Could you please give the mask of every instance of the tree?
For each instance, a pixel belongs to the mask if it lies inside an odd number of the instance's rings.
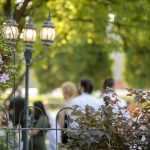
[[[149,88],[149,79],[150,71],[148,67],[149,63],[150,49],[148,45],[149,43],[149,21],[150,23],[149,14],[150,14],[149,7],[150,4],[148,0],[132,0],[134,1],[127,0],[123,1],[113,0],[97,0],[93,1],[89,0],[63,0],[59,1],[55,0],[51,1],[47,0],[42,1],[32,0],[33,4],[28,0],[24,0],[23,6],[16,5],[8,0],[0,1],[0,11],[5,11],[5,15],[9,13],[4,8],[13,6],[15,17],[19,24],[21,24],[20,31],[21,31],[24,23],[24,19],[27,15],[31,15],[33,17],[33,21],[37,22],[37,28],[41,26],[43,21],[46,19],[49,9],[51,12],[52,20],[56,26],[56,30],[57,36],[45,59],[40,62],[32,64],[39,82],[41,91],[44,92],[56,87],[66,80],[70,80],[77,83],[80,78],[84,76],[89,76],[95,81],[97,87],[102,79],[113,74],[111,72],[111,67],[113,63],[109,56],[110,53],[115,50],[123,51],[126,55],[125,78],[130,86],[145,88]],[[43,49],[39,41],[35,45],[34,55],[37,56],[43,53]],[[108,16],[112,13],[115,17],[114,21],[111,21]],[[113,35],[110,39],[109,34]]]
[[[49,91],[49,90],[58,86],[63,82],[67,80],[73,81],[77,83],[80,78],[87,76],[93,78],[96,82],[97,88],[102,79],[107,76],[111,76],[111,66],[112,62],[108,55],[110,51],[108,48],[110,45],[107,40],[107,36],[105,32],[105,29],[107,25],[107,8],[105,3],[96,2],[92,2],[88,0],[78,1],[68,1],[64,0],[60,1],[45,1],[40,2],[36,0],[33,1],[32,9],[28,9],[30,1],[29,0],[25,0],[21,8],[17,4],[15,8],[14,3],[10,3],[15,10],[14,12],[16,20],[21,24],[20,29],[21,31],[24,23],[23,19],[27,14],[31,14],[33,18],[33,21],[38,22],[37,27],[41,26],[43,21],[46,19],[48,10],[50,9],[52,16],[53,22],[55,23],[57,36],[55,41],[53,45],[50,49],[47,55],[46,59],[40,62],[33,64],[33,68],[34,68],[41,87],[42,92]],[[39,45],[39,40],[35,46],[35,57],[43,53],[43,48]],[[5,1],[5,6],[9,2]],[[101,14],[97,17],[97,13]],[[99,9],[99,12],[94,11]],[[98,22],[101,24],[97,26]],[[44,16],[40,14],[46,14]],[[19,49],[21,48],[19,45]]]
[[[125,52],[126,58],[125,74],[125,78],[129,85],[133,87],[140,88],[150,88],[149,80],[150,72],[149,66],[150,64],[149,58],[150,56],[150,50],[149,45],[150,39],[149,30],[149,26],[150,18],[149,20],[150,11],[149,9],[150,5],[149,1],[145,0],[141,0],[131,1],[127,0],[125,1],[115,1],[115,3],[112,3],[111,8],[111,12],[115,14],[116,15],[114,24],[113,25],[113,32],[120,36],[121,39],[120,44],[121,49]]]
[[[100,81],[104,78],[112,75],[111,70],[112,61],[109,57],[109,53],[112,51],[109,48],[110,45],[107,40],[107,36],[105,32],[105,29],[107,25],[107,16],[106,7],[103,3],[93,2],[87,0],[85,1],[71,1],[73,2],[67,1],[53,1],[50,6],[48,5],[51,9],[56,26],[56,30],[57,36],[52,49],[50,51],[47,58],[43,62],[40,68],[35,67],[36,72],[38,76],[38,80],[42,83],[46,80],[46,84],[41,86],[41,90],[45,91],[50,89],[54,87],[60,86],[61,83],[67,80],[70,80],[76,83],[82,78],[86,76],[92,78],[96,81],[96,86],[99,87]],[[101,15],[98,16],[96,15],[97,13]],[[98,10],[99,7],[99,12],[94,11]],[[97,24],[100,23],[100,25]]]

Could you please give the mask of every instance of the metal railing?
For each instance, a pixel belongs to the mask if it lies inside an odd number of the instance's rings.
[[[15,127],[9,127],[11,126],[10,123],[9,116],[7,112],[3,107],[2,110],[4,113],[3,121],[5,121],[5,127],[1,127],[0,130],[0,150],[22,150],[22,146],[21,145],[23,141],[22,139],[24,130],[25,131],[35,131],[33,130],[39,131],[43,131],[43,135],[44,141],[46,136],[46,135],[48,131],[55,131],[56,137],[55,142],[56,150],[58,149],[58,131],[60,132],[66,130],[66,128],[61,128],[63,129],[58,128],[58,121],[59,115],[63,110],[70,109],[68,110],[73,109],[70,107],[68,107],[60,109],[56,116],[55,125],[56,125],[55,128],[34,128],[33,125],[33,117],[31,120],[29,119],[28,118],[29,128],[22,128],[20,124],[21,120],[21,117],[26,108],[24,108],[21,112],[19,116],[19,122],[18,127],[14,126]],[[33,142],[33,136],[31,135],[29,135],[29,139],[32,145],[33,145],[32,140]],[[27,108],[31,108],[31,107],[39,110],[43,113],[40,109],[40,108],[33,106],[31,106]],[[30,150],[37,150],[32,146],[31,147],[33,147],[28,149]],[[67,120],[67,121],[69,125],[69,120]],[[32,115],[31,113],[30,117]],[[21,135],[22,133],[22,137]]]

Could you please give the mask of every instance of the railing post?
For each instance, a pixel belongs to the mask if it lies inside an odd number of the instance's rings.
[[[57,134],[57,129],[58,131],[57,127],[58,129],[57,124],[57,123],[59,115],[60,112],[64,110],[68,110],[66,109],[71,110],[72,110],[72,107],[64,107],[66,108],[61,108],[63,109],[59,110],[56,116],[56,121],[55,119],[56,127],[56,150],[58,150],[57,143],[57,136],[58,138]]]

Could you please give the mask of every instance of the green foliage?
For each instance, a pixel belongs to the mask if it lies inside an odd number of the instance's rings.
[[[8,128],[9,118],[6,117],[9,117],[5,114],[7,114],[6,109],[7,108],[2,107],[4,106],[0,104],[0,128],[1,126],[0,131],[0,150],[9,150],[16,149],[18,145],[17,143],[17,139],[16,132],[17,131],[11,130]]]
[[[35,70],[38,76],[37,76],[40,83],[45,83],[45,84],[40,87],[41,91],[46,91],[61,84],[64,80],[70,80],[76,82],[83,76],[87,76],[91,77],[95,81],[97,87],[101,80],[106,77],[111,75],[111,70],[112,62],[109,57],[110,51],[119,50],[125,52],[126,58],[125,74],[125,78],[129,85],[134,87],[149,88],[149,77],[150,73],[148,68],[150,52],[149,49],[149,13],[150,15],[149,7],[150,3],[146,0],[131,1],[127,0],[123,1],[106,0],[98,1],[85,0],[79,1],[80,0],[67,1],[61,0],[63,1],[47,1],[47,8],[51,9],[52,15],[52,19],[56,26],[56,39],[53,45],[50,49],[47,59],[42,63],[38,63],[42,66],[37,68],[35,64]],[[34,11],[34,19],[43,19],[43,16],[38,15],[40,11]],[[108,21],[108,16],[110,13],[115,14],[114,22]],[[109,32],[107,33],[106,30],[109,25],[112,26]],[[115,36],[113,38],[109,38],[108,34],[112,34]],[[45,15],[45,9],[40,9]],[[45,7],[45,4],[40,8]],[[36,0],[34,4],[37,4]],[[46,79],[46,83],[45,82],[44,79]],[[116,35],[118,38],[117,40]]]
[[[56,39],[47,56],[46,60],[43,60],[43,63],[39,63],[40,67],[35,64],[35,69],[38,79],[40,83],[46,83],[41,85],[41,92],[48,91],[53,88],[60,86],[62,82],[68,80],[72,81],[76,83],[83,77],[88,77],[92,78],[97,81],[95,86],[99,87],[100,81],[107,76],[112,76],[111,70],[112,62],[109,56],[111,49],[109,49],[110,45],[106,39],[106,33],[104,32],[107,24],[107,13],[105,5],[97,2],[85,1],[80,2],[80,1],[62,1],[58,1],[48,2],[47,4],[50,9],[52,13],[52,19],[56,26]],[[94,11],[98,9],[98,12]],[[99,14],[97,17],[97,13]],[[100,23],[100,25],[96,24]]]
[[[111,64],[111,62],[108,56],[109,55],[107,52],[100,50],[101,46],[93,45],[85,45],[84,48],[86,49],[79,48],[80,47],[75,48],[75,53],[73,50],[69,52],[66,53],[60,52],[56,55],[54,59],[48,60],[46,60],[41,68],[36,68],[36,72],[39,74],[43,74],[42,75],[41,77],[38,76],[40,82],[43,83],[45,79],[48,83],[46,85],[41,87],[41,90],[45,91],[51,88],[59,86],[60,84],[61,83],[67,80],[70,80],[76,83],[78,83],[81,77],[90,77],[94,78],[97,82],[97,86],[99,86],[100,80],[109,75],[111,75],[111,71],[107,68],[109,68]],[[48,72],[49,70],[52,71],[48,74],[43,72]],[[54,82],[55,78],[57,80]],[[102,62],[107,61],[104,63]]]
[[[115,20],[113,24],[113,33],[116,33],[120,38],[121,39],[120,44],[121,49],[125,52],[126,58],[125,74],[125,78],[129,85],[138,88],[150,88],[149,79],[150,74],[150,70],[148,66],[150,65],[149,57],[150,57],[149,39],[150,39],[149,33],[149,29],[150,17],[149,19],[150,13],[150,9],[149,11],[150,4],[148,0],[134,0],[132,1],[126,0],[124,1],[116,1],[115,3],[111,3],[111,11],[116,15]]]
[[[0,89],[3,90],[11,86],[12,86],[12,80],[14,72],[14,66],[12,65],[11,50],[12,47],[10,46],[8,46],[7,42],[4,36],[3,30],[3,26],[0,26]]]
[[[9,130],[5,129],[0,129],[0,135],[1,133],[0,138],[0,146],[1,150],[8,150],[17,149],[18,147],[16,135],[15,131],[11,131],[8,129]]]
[[[63,82],[67,80],[73,81],[77,83],[80,78],[87,76],[97,80],[96,85],[98,87],[100,82],[104,77],[112,75],[111,71],[112,61],[109,57],[110,50],[111,44],[107,40],[107,36],[105,31],[107,24],[107,20],[108,10],[105,4],[97,1],[93,2],[86,0],[81,1],[77,0],[69,1],[70,0],[54,1],[50,1],[46,0],[44,1],[40,1],[34,0],[31,7],[25,6],[30,0],[25,0],[22,7],[19,8],[19,4],[14,7],[14,2],[12,2],[12,7],[15,8],[14,14],[17,21],[20,25],[20,30],[21,32],[24,23],[24,19],[26,16],[31,14],[33,21],[36,22],[37,31],[47,17],[49,9],[52,15],[52,20],[56,26],[56,39],[53,45],[50,49],[45,60],[34,64],[33,67],[35,69],[35,73],[39,81],[41,92],[49,91],[51,89],[59,86]],[[35,46],[34,56],[38,56],[43,53],[43,48],[38,40]],[[1,5],[3,6],[7,5],[6,0]],[[0,9],[4,9],[2,6]],[[21,48],[19,44],[20,50]]]
[[[20,25],[20,31],[21,31],[25,22],[25,17],[29,15],[32,16],[38,30],[39,28],[45,20],[48,14],[49,9],[51,13],[53,22],[56,26],[56,38],[51,48],[50,46],[46,59],[33,65],[34,70],[40,85],[41,92],[49,91],[49,90],[58,86],[65,80],[70,80],[77,83],[80,78],[84,76],[89,76],[95,81],[97,87],[101,80],[106,77],[111,75],[112,60],[109,58],[109,54],[113,51],[120,51],[125,52],[126,57],[125,74],[125,78],[129,85],[135,87],[150,88],[149,81],[150,72],[149,65],[150,61],[149,60],[150,53],[149,44],[149,25],[150,21],[149,17],[150,13],[149,9],[150,5],[149,0],[126,0],[122,1],[116,0],[93,0],[95,1],[87,0],[63,0],[59,1],[55,0],[52,1],[48,0],[39,1],[37,0],[33,0],[33,6],[28,6],[29,0],[25,0],[22,7],[19,8],[19,4],[15,5],[12,1],[12,7],[14,10],[15,17]],[[43,53],[43,48],[40,44],[38,39],[35,47],[34,56],[37,56]],[[8,13],[5,8],[10,5],[4,0],[0,4],[0,12]],[[115,15],[114,22],[109,18],[110,13]],[[20,50],[22,48],[19,44]]]

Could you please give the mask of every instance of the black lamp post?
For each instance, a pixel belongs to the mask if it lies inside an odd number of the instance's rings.
[[[28,108],[29,94],[29,71],[31,60],[35,61],[34,60],[32,56],[32,47],[34,43],[36,40],[36,29],[33,23],[31,17],[28,22],[25,25],[23,31],[23,39],[25,43],[26,46],[24,50],[24,57],[26,64],[25,83],[25,106],[26,108],[24,114],[24,127],[27,128],[28,128],[29,120],[29,112]],[[46,47],[47,50],[49,47],[53,42],[55,38],[55,32],[53,23],[51,23],[50,15],[49,15],[47,20],[43,25],[40,32],[40,38],[44,43],[44,44]],[[13,15],[11,14],[8,19],[4,26],[4,33],[7,40],[8,38],[8,41],[14,43],[18,36],[18,25],[14,19],[13,20]],[[23,140],[23,150],[28,150],[29,145],[28,144],[28,130],[25,130]]]
[[[29,112],[28,108],[29,94],[29,74],[30,62],[32,58],[32,47],[36,39],[36,31],[35,27],[32,22],[31,17],[28,22],[24,27],[23,32],[23,39],[26,45],[26,48],[24,50],[24,56],[26,64],[25,81],[25,106],[26,108],[24,114],[24,120],[25,122],[24,127],[27,128],[28,128],[28,122],[29,124],[28,120]],[[28,130],[25,130],[23,140],[24,138],[24,141],[23,146],[24,150],[28,150]]]

